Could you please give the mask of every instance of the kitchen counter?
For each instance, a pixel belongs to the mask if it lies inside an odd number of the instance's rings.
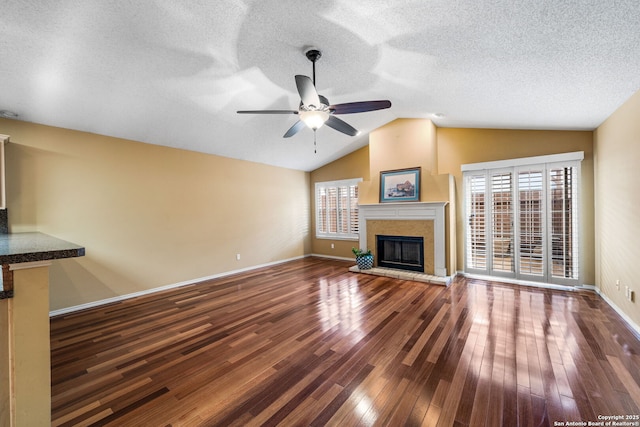
[[[0,234],[0,265],[41,261],[84,256],[85,252],[85,248],[69,242],[38,232],[27,232],[23,233]]]
[[[12,298],[14,294],[13,280],[9,270],[9,265],[16,264],[38,262],[67,258],[84,256],[85,252],[85,248],[69,242],[38,232],[26,232],[24,233],[0,234],[0,265],[2,265],[2,278],[0,281],[0,299]]]

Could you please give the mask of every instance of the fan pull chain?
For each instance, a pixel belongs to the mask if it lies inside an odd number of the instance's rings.
[[[316,137],[316,130],[314,130],[314,154],[317,154],[317,150]]]

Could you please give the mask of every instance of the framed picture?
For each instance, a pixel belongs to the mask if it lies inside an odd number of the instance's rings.
[[[380,203],[389,202],[414,202],[420,200],[420,177],[421,167],[386,171],[380,171]]]

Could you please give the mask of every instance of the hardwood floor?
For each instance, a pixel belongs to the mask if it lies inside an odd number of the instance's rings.
[[[555,291],[457,278],[449,288],[348,272],[349,262],[308,258],[51,319],[53,425],[168,426],[297,425],[482,426],[542,426],[569,421],[600,422],[599,416],[627,416],[635,423],[640,412],[640,342],[602,299],[593,293]]]

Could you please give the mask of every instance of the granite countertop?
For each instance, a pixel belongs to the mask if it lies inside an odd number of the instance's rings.
[[[85,255],[85,248],[69,242],[38,232],[26,232],[20,233],[0,234],[0,265],[42,261],[83,256]]]

